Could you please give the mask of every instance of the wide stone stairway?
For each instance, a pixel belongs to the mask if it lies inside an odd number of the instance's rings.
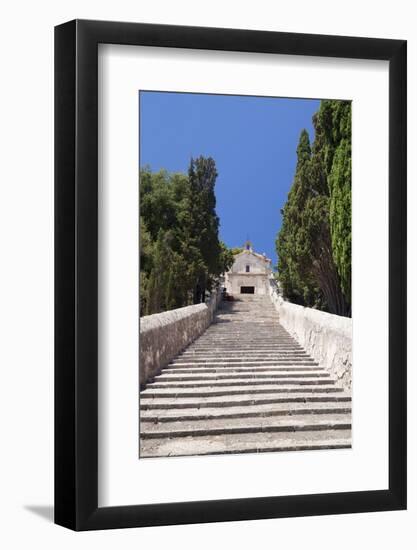
[[[310,357],[279,323],[278,314],[268,296],[241,295],[234,302],[222,302],[214,323],[165,368],[140,394],[140,457],[151,457],[346,448],[351,447],[351,398],[322,367]]]

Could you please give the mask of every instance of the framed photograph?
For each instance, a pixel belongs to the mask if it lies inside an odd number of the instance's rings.
[[[406,41],[395,40],[77,20],[55,27],[55,523],[76,530],[86,530],[406,509]]]

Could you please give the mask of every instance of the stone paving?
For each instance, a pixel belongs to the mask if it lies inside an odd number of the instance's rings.
[[[153,457],[349,448],[351,444],[351,397],[326,370],[310,357],[279,323],[278,314],[268,296],[241,295],[235,301],[222,303],[213,324],[169,364],[140,394],[140,458]]]

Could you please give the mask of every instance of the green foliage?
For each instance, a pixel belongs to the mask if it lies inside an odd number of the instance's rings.
[[[203,301],[207,290],[211,290],[217,283],[219,276],[233,264],[233,254],[218,238],[219,221],[215,210],[216,202],[214,190],[217,174],[214,159],[201,157],[191,160],[188,174],[171,174],[164,170],[154,173],[148,168],[142,170],[140,176],[140,315],[151,314]]]
[[[147,311],[147,302],[148,296],[147,291],[149,280],[149,275],[152,270],[153,264],[153,258],[154,248],[150,234],[146,227],[142,216],[140,216],[139,240],[140,252],[140,287],[139,291],[140,301],[140,311]]]
[[[234,260],[234,256],[233,249],[229,249],[222,240],[220,243],[221,251],[219,259],[220,266],[219,269],[219,273],[221,274],[229,271],[233,264]]]
[[[311,148],[308,135],[304,129],[301,133],[297,153],[297,165],[293,183],[282,211],[282,226],[276,240],[279,280],[285,297],[293,302],[310,307],[314,307],[341,315],[350,315],[351,241],[351,144],[350,101],[321,101],[320,108],[313,118],[315,133],[315,140]]]
[[[351,105],[347,102],[333,102],[332,118],[333,124],[332,140],[333,148],[328,152],[331,157],[331,167],[328,176],[328,181],[330,196],[330,223],[333,257],[340,277],[342,290],[346,299],[350,302],[351,288]],[[338,103],[335,107],[334,103]]]

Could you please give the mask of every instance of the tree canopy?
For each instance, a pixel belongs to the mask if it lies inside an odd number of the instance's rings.
[[[215,186],[217,175],[214,159],[201,156],[190,161],[188,174],[175,173],[171,174],[164,170],[153,172],[148,168],[142,169],[140,175],[140,315],[147,315],[204,301],[206,290],[211,290],[222,273],[228,270],[233,262],[232,252],[219,239],[219,221],[216,210]]]
[[[312,147],[306,129],[301,132],[297,152],[297,162],[294,179],[282,212],[282,225],[276,240],[278,259],[278,273],[284,297],[296,303],[310,307],[314,307],[337,314],[350,316],[351,312],[351,103],[347,101],[323,100],[313,119],[315,138]]]

